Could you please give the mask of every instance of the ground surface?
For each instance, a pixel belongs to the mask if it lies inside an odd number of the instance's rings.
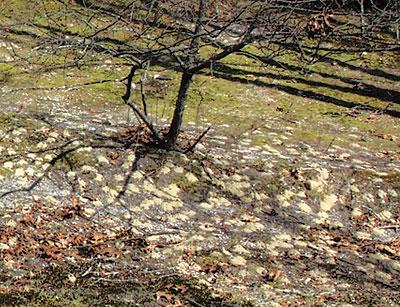
[[[99,62],[88,68],[55,69],[45,72],[23,65],[13,57],[13,49],[24,51],[28,37],[7,35],[1,42],[1,53],[6,63],[0,64],[2,91],[0,98],[0,228],[0,305],[66,306],[109,305],[213,306],[252,305],[260,306],[325,305],[366,305],[395,306],[400,304],[400,99],[398,55],[378,54],[352,58],[335,58],[305,68],[290,56],[260,65],[244,55],[229,58],[223,66],[197,77],[190,99],[183,141],[191,140],[211,123],[212,129],[193,154],[167,153],[135,144],[147,137],[118,98],[124,93],[121,84],[114,82],[92,86],[73,86],[93,80],[121,79],[127,71],[125,67],[115,68],[112,62]],[[149,73],[149,101],[154,120],[161,125],[169,113],[179,79],[176,73],[156,68]],[[160,73],[167,74],[172,80],[160,81],[154,76]]]

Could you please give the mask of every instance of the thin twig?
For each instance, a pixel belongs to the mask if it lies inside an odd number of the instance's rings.
[[[208,132],[211,128],[211,126],[209,126],[196,140],[185,152],[186,153],[188,153],[192,151],[201,140]]]
[[[335,141],[336,140],[336,136],[334,136],[328,145],[325,150],[325,153],[327,153]]]
[[[80,277],[84,277],[89,274],[92,270],[93,267],[89,267]]]
[[[380,229],[396,229],[400,228],[400,225],[385,225],[387,226],[383,226],[377,227]]]

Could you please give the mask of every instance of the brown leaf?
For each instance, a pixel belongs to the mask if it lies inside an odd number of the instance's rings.
[[[171,302],[173,301],[173,295],[164,291],[158,291],[157,294],[157,304],[160,306],[171,306]]]
[[[110,157],[113,161],[114,160],[118,159],[120,155],[119,152],[115,151],[113,151],[112,153],[111,151]]]
[[[269,282],[273,282],[277,280],[282,274],[282,272],[277,269],[271,269],[264,274],[263,273],[262,279]]]
[[[157,304],[158,306],[169,307],[188,306],[188,304],[183,303],[179,297],[165,291],[158,291],[156,295],[157,295]]]
[[[116,258],[120,256],[121,255],[121,251],[119,249],[112,247],[107,247],[98,251],[98,254],[103,255],[109,257],[114,257]]]
[[[183,294],[188,292],[189,288],[184,285],[178,285],[175,287],[176,291],[183,293]]]
[[[94,232],[92,235],[92,236],[91,240],[90,240],[93,244],[98,245],[104,242],[105,242],[106,236],[103,234],[99,232]]]
[[[213,264],[211,265],[206,265],[202,267],[200,271],[209,274],[207,273],[212,273],[223,272],[224,270],[224,268],[219,264]]]
[[[63,258],[64,258],[64,256],[60,249],[54,246],[44,246],[46,245],[42,246],[42,258],[50,258],[55,260],[59,260]]]
[[[79,200],[78,198],[74,196],[70,196],[70,198],[69,198],[71,202],[72,208],[77,208],[79,205]]]
[[[34,216],[31,214],[27,214],[29,213],[22,215],[21,223],[27,226],[34,226],[35,220]]]
[[[298,251],[294,249],[292,249],[287,252],[287,256],[292,260],[299,260],[301,257],[301,253]]]
[[[76,215],[78,216],[82,216],[84,211],[82,206],[80,205],[79,200],[78,198],[74,196],[70,196],[69,199],[71,203],[71,208],[65,207],[64,206],[64,211],[62,214],[62,218],[64,219],[68,219],[72,218]]]

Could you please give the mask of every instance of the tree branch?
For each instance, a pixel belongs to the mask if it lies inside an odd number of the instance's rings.
[[[209,131],[211,128],[211,126],[209,126],[206,130],[202,132],[202,133],[195,141],[186,151],[185,149],[185,153],[187,153],[192,152],[197,145]]]
[[[132,90],[132,84],[133,78],[136,72],[140,67],[140,65],[133,65],[126,79],[127,81],[126,87],[126,91],[122,98],[127,105],[134,111],[148,128],[151,132],[153,136],[159,143],[163,143],[163,141],[160,137],[157,131],[151,121],[147,116],[147,112],[143,113],[130,99]]]

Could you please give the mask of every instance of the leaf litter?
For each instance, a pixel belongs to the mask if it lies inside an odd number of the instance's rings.
[[[126,122],[126,110],[121,106],[106,107],[103,113],[86,112],[83,108],[71,107],[63,95],[45,95],[51,104],[50,110],[34,110],[6,104],[1,114],[0,137],[0,199],[1,207],[0,224],[1,294],[14,299],[50,284],[57,289],[120,289],[103,301],[118,304],[122,296],[128,304],[138,303],[140,286],[151,302],[163,306],[218,305],[226,304],[249,305],[335,305],[343,303],[366,305],[395,305],[399,303],[400,281],[400,167],[399,152],[384,150],[374,151],[356,146],[332,146],[328,148],[290,139],[298,123],[282,122],[280,118],[265,118],[265,125],[239,136],[221,135],[230,125],[216,126],[194,153],[187,155],[166,152],[142,146],[154,144],[143,126]],[[185,147],[200,132],[194,124],[186,124],[182,143]],[[372,133],[378,139],[395,141],[397,137]],[[268,135],[271,142],[258,143],[258,135]],[[363,138],[355,131],[351,131],[354,138]]]
[[[91,287],[99,282],[118,283],[150,268],[165,275],[173,274],[198,286],[205,286],[217,299],[258,305],[266,301],[279,303],[311,301],[315,303],[351,302],[350,293],[371,301],[374,291],[381,291],[382,296],[373,298],[376,302],[395,303],[399,292],[400,260],[399,210],[390,210],[398,204],[399,187],[394,178],[400,178],[398,162],[368,159],[355,161],[338,159],[336,154],[327,154],[314,149],[312,154],[291,156],[282,147],[279,158],[272,149],[254,148],[251,159],[235,144],[213,144],[213,134],[206,141],[207,151],[197,151],[188,157],[178,153],[145,152],[142,147],[126,147],[125,141],[133,141],[125,133],[117,138],[112,134],[96,142],[96,135],[66,128],[42,126],[32,132],[27,128],[15,130],[21,140],[29,140],[24,146],[10,138],[3,142],[8,151],[2,158],[1,200],[2,205],[0,251],[3,264],[1,274],[8,282],[7,292],[32,290],[44,270],[53,269],[66,270],[64,285]],[[195,288],[186,289],[185,284],[173,283],[155,292],[155,300],[159,306],[190,306],[190,294]],[[351,155],[351,150],[342,150]]]

